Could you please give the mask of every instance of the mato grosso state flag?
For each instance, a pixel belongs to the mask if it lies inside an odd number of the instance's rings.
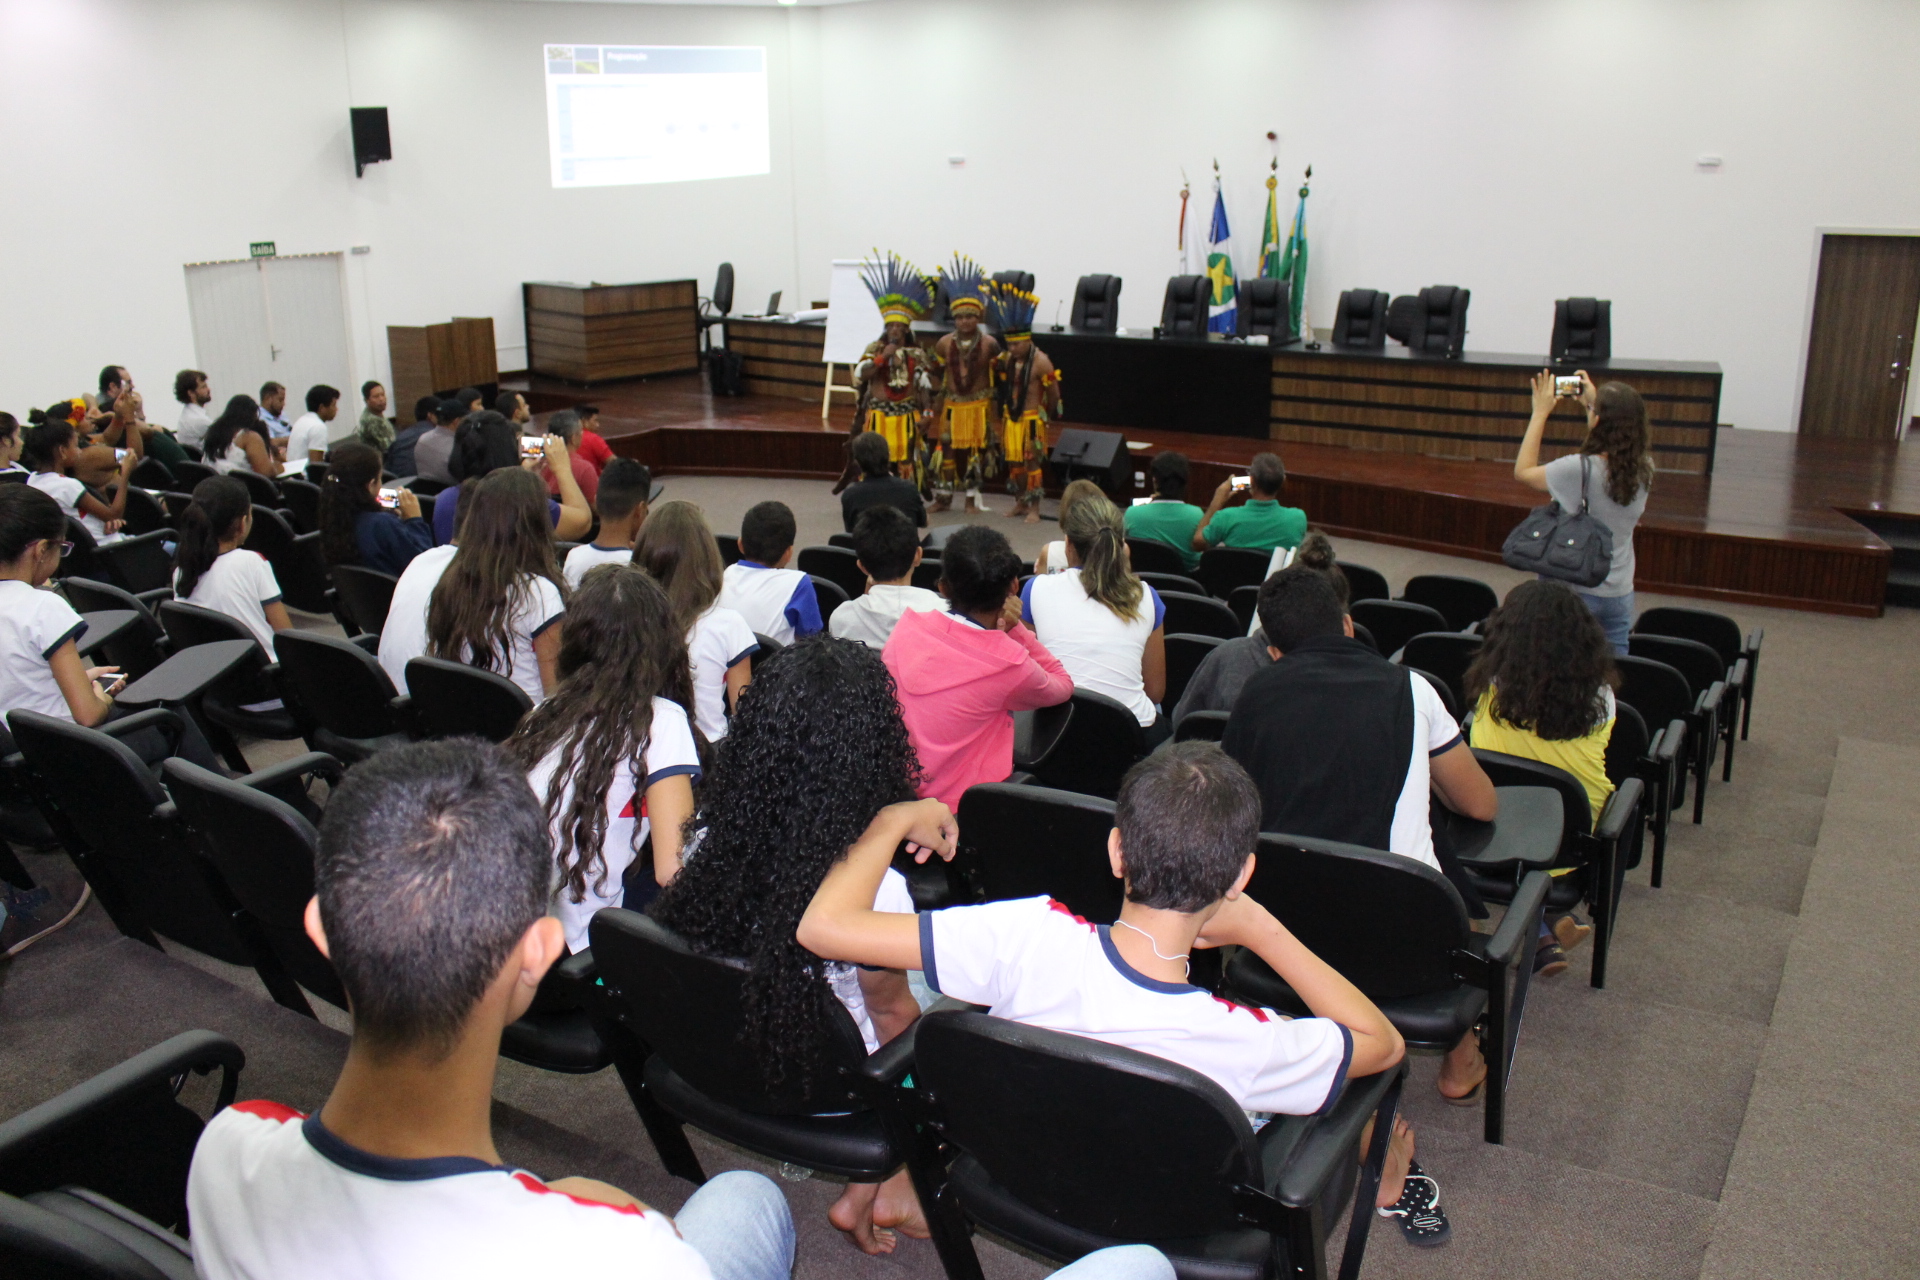
[[[1312,166],[1308,166],[1298,192],[1299,202],[1284,248],[1280,252],[1273,277],[1289,280],[1290,330],[1309,341],[1313,338],[1302,330],[1306,293],[1308,262],[1308,247],[1305,217]],[[1272,190],[1277,184],[1276,179],[1270,177],[1270,210],[1273,202]]]
[[[1213,211],[1208,233],[1208,251],[1206,273],[1211,283],[1208,331],[1232,334],[1237,329],[1237,288],[1231,254],[1231,238],[1216,164]]]

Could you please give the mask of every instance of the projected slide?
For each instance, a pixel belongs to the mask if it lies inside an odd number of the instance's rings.
[[[658,47],[546,45],[545,58],[552,186],[562,188],[674,182],[769,173],[770,159],[765,48],[756,47]]]

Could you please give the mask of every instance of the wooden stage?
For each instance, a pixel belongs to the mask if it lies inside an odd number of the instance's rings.
[[[1635,539],[1640,590],[1861,616],[1878,616],[1884,608],[1890,555],[1888,544],[1846,513],[1878,520],[1905,516],[1920,523],[1920,452],[1905,455],[1898,446],[1721,428],[1712,476],[1661,471]],[[589,392],[543,377],[532,378],[530,403],[540,413],[587,401],[600,406],[602,427],[618,452],[645,462],[658,472],[831,479],[842,469],[850,404],[836,397],[830,421],[821,421],[818,405],[758,394],[715,402],[698,375],[602,385]],[[1497,562],[1506,532],[1542,497],[1518,484],[1504,462],[1453,460],[1313,444],[1275,443],[1288,469],[1285,502],[1305,509],[1313,525],[1333,533]],[[1151,452],[1176,448],[1193,460],[1192,493],[1199,501],[1268,442],[1253,439],[1132,429],[1125,435],[1152,448],[1134,453],[1142,471]]]

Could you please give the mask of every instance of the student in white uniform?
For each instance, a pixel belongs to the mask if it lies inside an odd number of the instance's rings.
[[[630,562],[634,545],[646,520],[652,484],[651,470],[633,459],[614,458],[599,477],[595,506],[600,526],[591,543],[574,547],[568,554],[563,570],[568,586],[577,589],[586,572],[601,564]]]
[[[187,1184],[196,1273],[205,1280],[388,1280],[431,1275],[476,1280],[522,1280],[531,1275],[644,1276],[651,1280],[789,1280],[794,1254],[794,1226],[782,1191],[764,1175],[725,1172],[695,1191],[674,1219],[604,1182],[574,1176],[549,1181],[502,1161],[491,1132],[492,1097],[501,1031],[528,1010],[544,973],[567,952],[562,925],[549,914],[553,862],[548,825],[518,766],[498,747],[470,742],[405,745],[360,764],[333,792],[321,830],[306,931],[331,960],[354,1006],[353,1033],[345,1065],[324,1105],[310,1116],[269,1101],[241,1101],[217,1113],[198,1139]]]
[[[176,427],[176,439],[183,445],[199,448],[214,417],[206,408],[212,397],[206,373],[198,370],[182,370],[176,374],[174,386],[175,399],[183,406]]]
[[[728,717],[752,677],[753,659],[759,648],[752,629],[738,613],[717,603],[722,581],[722,564],[717,544],[698,507],[685,501],[668,501],[650,513],[632,553],[632,560],[663,586],[687,646],[698,728],[708,741],[716,743],[728,734]]]
[[[875,911],[872,897],[899,845],[951,858],[957,834],[951,811],[934,799],[888,806],[829,871],[797,927],[798,942],[809,953],[850,963],[923,969],[930,987],[1013,1021],[1091,1038],[1177,1062],[1211,1078],[1250,1113],[1319,1114],[1336,1103],[1345,1080],[1391,1069],[1405,1056],[1403,1038],[1371,1001],[1242,892],[1254,868],[1262,806],[1252,780],[1214,744],[1190,741],[1154,754],[1133,768],[1122,783],[1108,845],[1113,872],[1125,885],[1125,900],[1114,926],[1093,926],[1044,896],[953,908],[908,918]],[[1194,948],[1244,945],[1275,969],[1317,1016],[1292,1020],[1218,999],[1187,979]],[[1377,1203],[1398,1213],[1443,1219],[1425,1176],[1410,1174],[1411,1130],[1397,1130]]]
[[[288,435],[285,458],[287,467],[303,477],[308,464],[325,462],[329,447],[330,424],[337,415],[341,392],[330,386],[319,384],[308,389],[305,400],[308,411],[295,420]]]
[[[555,858],[552,912],[561,920],[572,952],[587,948],[589,923],[598,909],[622,905],[626,875],[651,833],[654,878],[663,885],[679,871],[682,828],[694,812],[694,786],[703,769],[688,710],[692,697],[683,639],[673,624],[665,594],[651,576],[630,564],[595,567],[573,597],[560,629],[559,686],[523,723],[505,746],[526,769],[552,829]]]
[[[50,420],[25,431],[21,454],[32,473],[25,483],[51,497],[67,517],[80,521],[98,544],[119,539],[130,474],[141,458],[138,442],[121,457],[111,501],[104,501],[67,472],[81,460],[75,428],[66,421]]]
[[[1064,667],[1077,689],[1090,689],[1125,705],[1147,732],[1147,745],[1153,748],[1170,736],[1170,724],[1157,707],[1165,693],[1164,605],[1156,591],[1129,571],[1120,511],[1101,494],[1074,502],[1063,518],[1062,529],[1066,536],[1066,564],[1058,575],[1031,577],[1022,588],[1022,616],[1040,642]]]
[[[783,644],[825,630],[811,579],[804,573],[786,567],[792,557],[797,526],[791,510],[783,503],[771,501],[754,505],[743,518],[739,543],[743,559],[725,568],[719,604],[738,612],[755,632]]]
[[[225,475],[202,480],[194,489],[191,502],[183,514],[174,559],[173,589],[178,599],[221,613],[242,622],[258,641],[270,662],[275,657],[274,636],[292,626],[275,574],[263,556],[242,547],[252,529],[251,502],[243,483]]]
[[[911,585],[911,576],[922,560],[917,531],[908,518],[894,506],[874,506],[861,513],[852,529],[858,564],[868,578],[867,593],[835,610],[829,621],[830,632],[836,638],[857,641],[875,649],[883,649],[899,620],[908,611],[945,611],[947,601],[936,592]]]
[[[701,792],[699,841],[686,851],[684,870],[662,892],[651,914],[704,953],[749,960],[748,1001],[766,1013],[744,1030],[750,1047],[769,1068],[804,1075],[818,1056],[817,996],[825,989],[840,998],[871,1051],[900,1033],[920,1012],[901,966],[826,966],[794,941],[800,913],[823,877],[883,807],[913,795],[916,760],[880,653],[865,646],[820,637],[801,641],[767,659],[741,699],[732,732]],[[906,1190],[904,1202],[875,1205],[876,1184],[852,1183],[829,1217],[870,1254],[892,1248],[890,1226],[914,1219],[918,1205]],[[863,905],[911,913],[913,900],[898,872],[874,878]],[[806,769],[771,767],[773,761],[806,760]]]

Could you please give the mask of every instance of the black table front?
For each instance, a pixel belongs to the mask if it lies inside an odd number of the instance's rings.
[[[116,702],[129,707],[140,708],[190,701],[247,663],[262,660],[260,646],[252,639],[229,639],[198,645],[178,651],[116,696]]]
[[[136,610],[110,609],[87,612],[80,614],[86,628],[77,640],[77,650],[84,657],[89,656],[131,628],[140,616]]]
[[[1148,333],[1110,334],[1068,329],[1056,333],[1041,328],[1033,338],[1062,374],[1061,390],[1066,424],[1127,428],[1142,432],[1184,432],[1268,439],[1271,408],[1272,348],[1216,339],[1151,338]]]

